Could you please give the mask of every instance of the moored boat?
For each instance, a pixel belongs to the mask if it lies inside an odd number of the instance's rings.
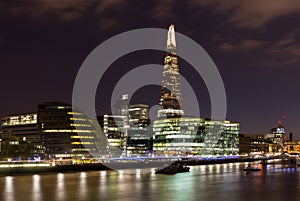
[[[174,174],[178,173],[189,172],[190,168],[182,165],[182,164],[177,163],[166,167],[158,169],[154,172],[157,174]]]

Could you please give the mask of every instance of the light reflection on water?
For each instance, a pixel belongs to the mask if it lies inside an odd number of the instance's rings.
[[[32,199],[33,201],[37,201],[41,200],[42,194],[42,192],[40,186],[40,175],[33,175],[32,180]]]
[[[82,172],[80,173],[79,186],[79,196],[80,200],[86,200],[87,198],[87,187],[86,189],[87,183],[87,174],[86,172]]]
[[[54,195],[56,196],[56,200],[63,200],[65,196],[65,187],[64,178],[64,174],[60,173],[58,173],[57,176],[56,187],[56,191]]]
[[[14,199],[14,190],[13,177],[9,176],[8,175],[5,179],[4,195],[6,195],[5,200],[9,201],[13,201]]]
[[[2,187],[0,200],[10,201],[19,200],[47,201],[54,200],[59,201],[68,200],[72,201],[81,200],[120,200],[125,201],[130,200],[170,200],[174,201],[185,200],[207,200],[211,201],[224,200],[241,200],[245,201],[266,200],[282,201],[288,197],[289,201],[298,200],[300,196],[299,172],[297,168],[289,165],[270,165],[264,166],[257,164],[263,170],[259,172],[251,172],[247,175],[243,170],[247,163],[232,163],[228,164],[220,164],[212,165],[192,166],[189,173],[184,173],[173,175],[155,175],[155,169],[147,170],[143,169],[111,171],[96,171],[69,173],[59,173],[34,175],[12,176],[0,177],[0,185]]]

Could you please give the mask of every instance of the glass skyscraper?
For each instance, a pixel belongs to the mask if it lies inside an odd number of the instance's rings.
[[[158,117],[163,117],[178,116],[183,115],[183,111],[180,105],[181,98],[180,81],[180,76],[178,63],[178,59],[175,52],[176,48],[175,34],[174,25],[171,25],[169,28],[167,42],[166,51],[166,55],[164,61],[162,87],[160,91],[160,97],[159,104],[161,108],[158,112]]]

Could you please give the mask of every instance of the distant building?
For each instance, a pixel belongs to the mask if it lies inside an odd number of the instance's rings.
[[[282,152],[284,147],[284,143],[286,136],[285,131],[285,127],[283,125],[279,124],[276,128],[272,128],[271,131],[271,132],[273,139],[274,144],[276,144],[276,146],[274,151],[278,152]]]
[[[122,94],[121,99],[117,101],[116,106],[115,104],[116,111],[116,115],[119,115],[128,116],[128,112],[129,100],[129,95],[127,94]]]
[[[284,148],[284,152],[285,152],[291,155],[300,155],[300,141],[296,142],[297,141],[288,141],[290,142],[285,142]]]
[[[143,122],[147,124],[149,124],[149,106],[146,104],[132,104],[130,105],[129,106],[128,112],[129,116],[129,122],[134,123],[132,124],[137,124]]]
[[[248,153],[246,154],[253,153],[270,153],[283,152],[284,150],[284,146],[285,130],[283,126],[282,125],[278,125],[278,127],[274,128],[271,129],[271,133],[263,134],[241,134],[239,135],[240,147],[240,153],[243,154]]]
[[[265,134],[240,134],[239,136],[239,140],[240,144],[239,151],[240,154],[261,153],[268,153],[273,151],[271,151],[272,149],[273,139],[268,137],[267,138]]]
[[[150,125],[148,114],[148,105],[144,104],[138,104],[128,105],[128,95],[126,98],[122,97],[122,99],[118,101],[117,108],[117,115],[107,115],[97,118],[102,128],[103,132],[107,138],[112,151],[113,155],[117,156],[124,155],[144,155],[152,149],[152,145],[150,142],[152,136],[151,131],[148,126]]]
[[[124,130],[124,124],[125,124],[127,120],[127,116],[117,115],[107,115],[106,113],[106,115],[99,117],[98,116],[98,120],[101,126],[104,134],[105,135],[112,150],[112,154],[116,156],[118,156],[122,155],[123,154],[121,153],[126,151],[126,138]],[[103,124],[101,123],[100,123],[102,120]]]
[[[44,150],[42,146],[41,137],[38,129],[37,122],[37,113],[25,113],[21,114],[10,115],[2,118],[1,117],[2,135],[1,133],[2,145],[1,143],[2,151],[2,157],[6,158],[19,159],[31,159],[43,156]]]
[[[126,130],[127,134],[127,153],[131,155],[144,155],[149,153],[152,152],[152,131],[150,127],[149,110],[149,106],[146,104],[133,104],[129,106],[129,126]]]

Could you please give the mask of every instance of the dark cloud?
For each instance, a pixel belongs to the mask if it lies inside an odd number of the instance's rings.
[[[156,5],[152,11],[152,15],[149,17],[151,17],[158,20],[161,19],[173,19],[176,14],[173,9],[173,7],[176,3],[176,1],[172,0],[165,0],[163,1],[158,1],[157,5]]]
[[[245,1],[236,9],[231,18],[231,21],[239,27],[244,28],[262,28],[266,26],[266,24],[275,18],[284,15],[290,14],[294,12],[300,12],[300,1],[296,0],[262,0],[264,1],[258,0],[252,0],[250,1]]]

